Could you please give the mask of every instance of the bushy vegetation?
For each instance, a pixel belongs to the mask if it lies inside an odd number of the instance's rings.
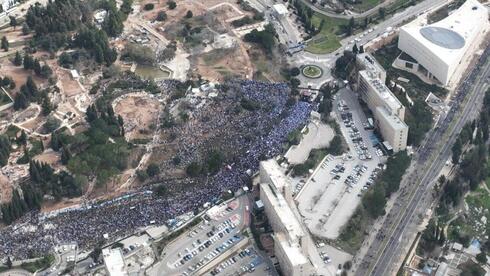
[[[195,177],[207,174],[213,174],[217,173],[223,164],[225,160],[225,156],[221,151],[217,150],[210,150],[207,154],[203,161],[201,163],[196,161],[190,163],[186,168],[186,174],[192,177]]]
[[[260,45],[268,54],[272,54],[272,50],[276,44],[275,37],[276,34],[274,28],[271,24],[267,24],[262,32],[255,29],[253,30],[249,33],[244,36],[244,40],[247,42],[255,43]]]
[[[115,50],[109,47],[108,36],[117,36],[121,34],[123,29],[123,22],[131,11],[131,3],[126,0],[121,7],[121,11],[117,9],[115,1],[101,1],[92,6],[87,2],[72,0],[58,0],[49,2],[44,6],[39,4],[33,5],[27,10],[25,22],[28,28],[34,32],[34,38],[29,45],[32,48],[40,47],[48,51],[55,51],[65,46],[74,47],[78,47],[86,49],[98,63],[112,64],[116,59],[117,55]],[[107,15],[102,25],[102,31],[92,25],[92,9],[99,8],[107,10]],[[74,41],[70,38],[76,33]]]

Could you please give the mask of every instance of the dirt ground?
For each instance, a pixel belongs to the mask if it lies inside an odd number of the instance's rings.
[[[197,73],[201,75],[205,79],[216,82],[217,81],[222,82],[226,77],[237,76],[243,78],[252,77],[248,76],[250,68],[247,68],[248,57],[239,46],[231,49],[216,49],[198,56],[196,62]]]
[[[38,87],[41,87],[47,83],[47,80],[36,76],[30,71],[26,70],[22,67],[13,65],[12,62],[4,58],[0,64],[0,76],[8,76],[12,78],[16,84],[14,91],[13,89],[14,95],[26,81],[28,76],[32,76],[34,81]]]
[[[53,168],[60,160],[60,154],[54,151],[47,151],[43,153],[35,156],[34,159],[42,163],[46,163],[52,166]]]
[[[153,129],[155,126],[160,104],[158,100],[139,96],[129,96],[118,101],[114,108],[115,112],[123,117],[125,127],[126,137],[128,140],[139,139],[144,139],[151,138],[153,133]]]
[[[58,68],[56,71],[56,74],[58,78],[58,84],[62,84],[60,88],[62,93],[63,93],[68,97],[72,97],[84,92],[82,88],[77,81],[72,79],[69,71]]]

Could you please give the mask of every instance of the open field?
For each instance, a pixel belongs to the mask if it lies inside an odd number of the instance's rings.
[[[247,75],[250,68],[244,66],[248,61],[248,55],[242,51],[242,49],[238,47],[227,49],[216,49],[199,56],[197,60],[197,70],[203,78],[213,81],[222,81],[226,78],[236,76],[243,78]]]
[[[58,83],[62,85],[61,86],[60,88],[62,93],[64,93],[66,97],[72,97],[80,94],[83,93],[83,90],[79,83],[71,77],[70,72],[67,70],[59,68],[56,73],[58,77],[59,81]]]
[[[116,103],[114,107],[115,112],[123,117],[125,128],[125,135],[128,140],[139,139],[147,139],[152,137],[156,125],[156,121],[159,111],[160,103],[155,98],[150,98],[146,95],[138,96],[139,95],[132,96],[128,95]]]
[[[340,41],[336,33],[338,33],[342,25],[348,24],[348,21],[344,19],[339,19],[333,18],[317,13],[315,13],[312,18],[312,22],[316,28],[320,27],[322,20],[324,20],[323,28],[319,34],[315,35],[307,45],[306,51],[316,54],[326,54],[331,52],[337,49],[341,46]]]

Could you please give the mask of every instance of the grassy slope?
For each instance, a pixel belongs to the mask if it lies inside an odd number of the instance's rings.
[[[316,54],[324,54],[332,52],[341,46],[341,45],[337,36],[336,33],[340,28],[340,26],[349,23],[344,19],[339,19],[333,18],[317,13],[313,15],[312,21],[315,27],[319,27],[322,20],[325,20],[324,26],[319,34],[315,35],[309,43],[306,49],[309,52]]]

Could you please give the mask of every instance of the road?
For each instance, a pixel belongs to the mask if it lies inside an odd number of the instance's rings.
[[[372,15],[376,13],[377,13],[380,8],[388,6],[397,0],[389,0],[385,1],[374,7],[362,13],[356,14],[341,14],[325,10],[318,7],[314,5],[308,0],[301,0],[304,4],[310,7],[314,11],[330,17],[342,19],[349,19],[352,17],[357,18],[361,18]]]
[[[437,126],[429,135],[425,142],[417,152],[412,163],[415,167],[410,176],[404,178],[405,183],[401,183],[401,187],[407,186],[410,191],[408,201],[396,199],[401,204],[400,208],[393,208],[387,216],[395,219],[387,219],[381,228],[383,232],[373,243],[368,251],[371,255],[366,255],[355,275],[391,275],[399,262],[397,258],[408,244],[410,238],[404,238],[404,235],[415,234],[406,232],[407,229],[417,224],[415,217],[418,209],[424,209],[424,204],[431,203],[424,200],[424,195],[430,193],[432,184],[450,156],[452,145],[465,123],[477,115],[479,108],[474,108],[480,106],[488,85],[487,81],[490,76],[490,63],[487,59],[483,65],[474,67],[480,73],[473,79],[463,81],[462,86],[470,89],[459,88],[446,116],[440,119]],[[461,111],[461,104],[466,101],[464,105]],[[447,141],[442,145],[439,141]]]
[[[312,88],[319,88],[322,84],[331,79],[330,73],[330,69],[334,67],[336,59],[341,55],[347,47],[352,48],[353,44],[348,43],[358,38],[361,40],[356,44],[363,45],[384,33],[388,27],[394,28],[400,26],[409,18],[417,16],[422,13],[438,8],[448,3],[448,0],[426,0],[414,6],[409,7],[403,11],[397,13],[379,24],[374,26],[369,26],[374,29],[374,31],[365,35],[361,39],[359,33],[345,38],[340,41],[341,45],[336,51],[328,54],[314,54],[304,51],[296,54],[290,59],[290,63],[299,66],[306,64],[313,64],[321,67],[324,72],[324,77],[317,79],[309,79],[299,76],[303,85],[311,85]]]

